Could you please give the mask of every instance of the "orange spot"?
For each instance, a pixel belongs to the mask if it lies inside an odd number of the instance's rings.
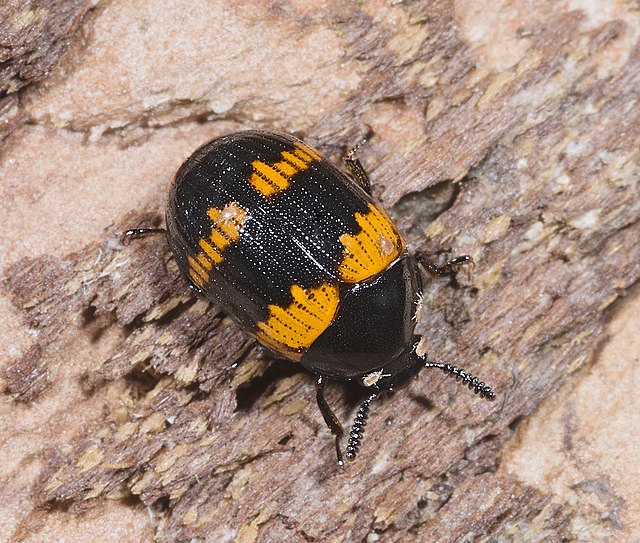
[[[268,305],[269,317],[258,324],[259,331],[256,335],[256,339],[269,348],[276,352],[286,355],[289,359],[299,361],[302,355],[333,321],[338,308],[339,298],[338,285],[324,284],[317,287],[306,289],[294,284],[290,291],[294,301],[286,307],[282,307],[275,305]]]
[[[197,257],[197,260],[201,267],[208,271],[212,270],[212,264],[210,260],[203,253],[199,253]]]
[[[259,161],[255,161],[251,164],[255,171],[250,178],[250,182],[259,192],[268,197],[287,188],[290,184],[290,177],[282,173],[277,167],[278,164],[274,165],[270,165]]]
[[[355,218],[361,229],[357,234],[345,234],[340,237],[340,241],[344,247],[343,259],[338,268],[341,280],[350,283],[357,283],[370,279],[383,271],[403,253],[406,247],[404,241],[388,216],[380,208],[370,203],[368,213],[356,213]]]
[[[220,264],[223,260],[222,255],[209,243],[203,239],[199,239],[199,245],[204,252],[199,254],[204,254],[210,258],[216,265]]]
[[[224,259],[224,251],[232,244],[240,239],[243,226],[249,216],[246,211],[235,202],[231,202],[221,209],[213,207],[209,209],[207,213],[213,224],[208,240],[201,237],[198,241],[201,252],[194,257],[188,256],[189,276],[195,285],[200,289],[209,279],[209,271],[215,266],[219,265]]]
[[[208,210],[208,215],[214,224],[214,227],[224,234],[233,242],[237,241],[240,237],[242,228],[248,217],[247,212],[235,202],[231,202],[225,206],[222,210],[213,207]]]
[[[204,282],[202,278],[196,273],[191,269],[189,269],[189,276],[194,285],[199,289],[203,289]]]
[[[294,154],[284,150],[281,154],[283,160],[282,161],[288,164],[292,167],[297,168],[298,172],[307,168],[307,163],[303,160]]]
[[[318,161],[322,160],[322,156],[316,151],[312,148],[302,142],[296,142],[294,152],[298,156],[301,158],[303,157],[300,155],[306,155],[307,158],[303,159],[307,162]]]
[[[198,288],[202,288],[202,285],[209,280],[209,275],[207,271],[198,263],[198,261],[191,256],[188,256],[189,274],[190,277],[193,282]]]
[[[249,178],[249,183],[260,193],[265,197],[269,197],[290,187],[292,177],[299,172],[307,169],[312,162],[321,160],[322,158],[315,150],[300,142],[295,142],[293,149],[281,152],[281,156],[279,161],[271,164],[257,160],[252,162],[252,167],[254,171]]]

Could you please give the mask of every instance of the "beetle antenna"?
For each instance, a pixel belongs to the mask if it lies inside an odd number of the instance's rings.
[[[346,452],[346,457],[349,461],[353,461],[356,457],[363,435],[371,402],[377,398],[378,394],[376,393],[371,395],[363,401],[355,417],[349,437]]]
[[[441,369],[458,381],[462,381],[461,384],[466,385],[477,394],[486,399],[491,400],[495,399],[495,394],[490,387],[471,374],[457,367],[450,364],[425,362],[424,367],[432,367]]]

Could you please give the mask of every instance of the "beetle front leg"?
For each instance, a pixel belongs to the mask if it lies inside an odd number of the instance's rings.
[[[335,436],[335,445],[338,461],[338,465],[343,466],[344,464],[342,453],[340,447],[340,439],[344,434],[344,430],[340,422],[326,401],[324,394],[324,390],[327,377],[320,374],[317,379],[316,384],[316,397],[318,406],[326,424]]]
[[[455,272],[460,266],[469,265],[473,270],[475,264],[471,256],[465,255],[459,256],[451,259],[444,265],[440,267],[423,255],[417,255],[416,257],[419,264],[423,266],[427,271],[436,275],[445,276]]]

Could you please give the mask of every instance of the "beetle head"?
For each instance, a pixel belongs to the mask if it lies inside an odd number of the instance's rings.
[[[361,379],[363,386],[372,388],[379,391],[387,391],[396,390],[405,386],[416,376],[425,365],[426,358],[418,355],[415,350],[418,342],[410,342],[404,350],[387,364],[377,370],[364,375]]]

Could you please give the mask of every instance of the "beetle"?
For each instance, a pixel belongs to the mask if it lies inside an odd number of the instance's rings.
[[[346,448],[346,459],[354,460],[359,449],[371,402],[382,393],[405,386],[424,367],[438,368],[457,378],[483,398],[494,399],[495,393],[484,382],[454,365],[431,362],[415,352],[418,338],[414,333],[417,303],[421,300],[421,278],[419,266],[436,275],[450,275],[461,265],[474,263],[469,256],[459,256],[440,267],[423,256],[410,254],[403,238],[389,216],[373,201],[369,178],[356,154],[364,139],[344,157],[351,175],[341,171],[306,143],[290,135],[254,130],[225,135],[200,147],[180,166],[170,190],[166,214],[166,228],[129,229],[125,234],[132,237],[164,231],[180,271],[194,291],[215,303],[234,319],[245,332],[274,355],[300,364],[316,376],[316,400],[324,421],[334,435],[338,464],[344,465],[340,442],[345,431],[323,395],[328,379],[355,380],[370,392],[356,413]]]

